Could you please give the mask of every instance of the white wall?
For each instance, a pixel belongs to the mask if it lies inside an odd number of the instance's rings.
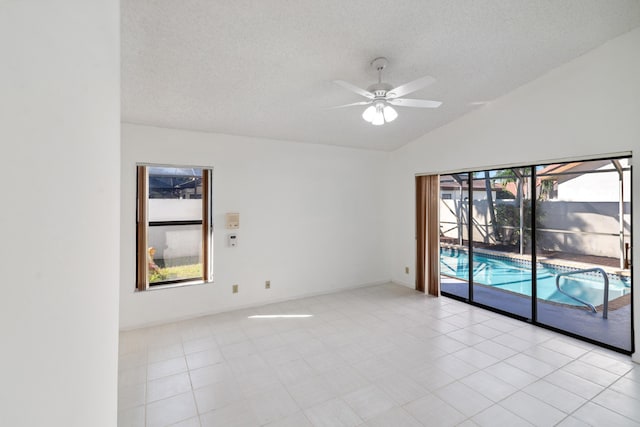
[[[119,208],[119,13],[117,1],[24,1],[0,1],[0,126],[2,199],[0,213],[0,270],[2,289],[0,301],[0,380],[0,426],[115,426],[117,421],[117,356],[118,352]]]
[[[172,226],[155,226],[150,228],[148,232],[148,246],[155,249],[154,259],[167,261],[173,259],[187,257],[198,257],[202,251],[202,227],[197,225],[176,227]],[[148,199],[148,221],[202,220],[202,199]]]
[[[278,300],[332,291],[337,289],[387,281],[389,277],[386,259],[384,189],[388,153],[309,144],[292,143],[224,135],[173,130],[124,124],[122,140],[122,159],[121,306],[121,328],[125,329]],[[214,241],[214,267],[215,283],[135,293],[135,162],[213,167]],[[240,212],[239,245],[235,248],[226,247],[226,236],[230,231],[224,228],[225,212]],[[264,290],[264,280],[271,280],[271,290]],[[233,284],[238,284],[240,291],[234,295],[231,291]]]
[[[637,155],[640,144],[640,29],[636,29],[562,66],[484,107],[428,134],[392,153],[387,202],[394,207],[391,221],[395,231],[390,234],[391,274],[393,281],[412,285],[415,277],[404,275],[404,265],[415,265],[414,222],[414,174],[419,173],[433,173],[561,159],[603,155],[620,152],[632,152]],[[640,202],[640,174],[636,173],[633,178],[633,199]],[[634,247],[640,245],[640,232],[635,232]],[[640,230],[640,223],[636,214],[633,225],[635,230]],[[635,292],[635,305],[640,307],[640,292]],[[640,325],[640,310],[636,310],[636,326]],[[636,343],[640,335],[640,328],[636,327]],[[638,256],[634,256],[634,264],[640,265]],[[638,283],[638,275],[634,273],[634,282]]]
[[[202,199],[148,199],[148,217],[149,221],[164,221],[187,220],[198,220],[202,219]]]
[[[569,179],[559,182],[556,200],[566,201],[596,201],[619,202],[619,190],[620,179],[618,171],[614,169],[610,172],[604,173],[594,173],[577,176],[570,175],[565,177]],[[626,201],[630,200],[630,172],[623,172],[623,200]],[[596,170],[610,170],[614,167],[610,162],[609,164],[599,168]],[[621,159],[620,162],[623,168],[628,167],[626,159]]]

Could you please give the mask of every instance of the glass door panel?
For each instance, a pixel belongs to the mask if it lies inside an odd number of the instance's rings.
[[[474,172],[472,182],[472,210],[471,221],[472,227],[471,244],[473,273],[472,274],[473,285],[472,296],[473,301],[505,312],[526,318],[532,318],[531,300],[532,288],[531,257],[527,236],[532,227],[527,222],[531,216],[526,214],[530,206],[526,185],[530,178],[526,174],[527,168],[514,168]]]
[[[440,255],[441,291],[446,294],[466,299],[469,299],[469,259],[467,247],[468,243],[468,225],[469,220],[468,199],[469,195],[468,186],[468,173],[440,175],[440,205],[439,209],[440,227]]]
[[[629,266],[631,173],[628,159],[603,160],[552,164],[537,167],[536,191],[537,203],[536,208],[537,292],[537,322],[631,352],[631,278]]]

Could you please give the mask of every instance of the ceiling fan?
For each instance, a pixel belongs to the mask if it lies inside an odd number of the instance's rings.
[[[378,72],[378,82],[369,86],[366,90],[345,81],[339,80],[333,81],[344,88],[369,99],[368,100],[339,106],[332,108],[339,108],[363,105],[370,105],[362,114],[363,119],[375,125],[382,125],[396,119],[399,113],[391,106],[426,108],[438,108],[443,102],[429,100],[401,98],[403,96],[416,91],[436,81],[432,76],[425,76],[405,84],[395,87],[382,81],[382,72],[387,66],[389,62],[386,58],[380,57],[373,60],[370,65]]]

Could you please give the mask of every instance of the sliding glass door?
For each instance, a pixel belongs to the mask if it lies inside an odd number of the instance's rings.
[[[632,338],[630,252],[631,171],[628,157],[590,161],[580,161],[467,172],[440,176],[440,215],[441,293],[492,309],[626,352],[632,352]]]

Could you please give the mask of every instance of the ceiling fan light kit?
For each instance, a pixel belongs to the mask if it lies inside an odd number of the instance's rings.
[[[364,120],[373,124],[374,125],[382,125],[385,123],[389,123],[397,118],[398,114],[394,108],[388,105],[383,102],[378,102],[374,105],[370,105],[363,113],[362,116]]]
[[[368,87],[366,90],[345,81],[339,80],[333,81],[337,84],[357,94],[368,98],[368,101],[359,102],[343,105],[335,108],[347,107],[358,105],[369,105],[362,114],[363,119],[372,124],[377,126],[394,121],[398,117],[398,113],[392,106],[424,108],[438,108],[443,102],[426,100],[399,98],[402,96],[418,90],[434,82],[435,78],[428,76],[423,77],[395,88],[389,84],[382,81],[382,71],[388,66],[388,60],[382,56],[373,60],[370,65],[378,72],[378,82]]]

